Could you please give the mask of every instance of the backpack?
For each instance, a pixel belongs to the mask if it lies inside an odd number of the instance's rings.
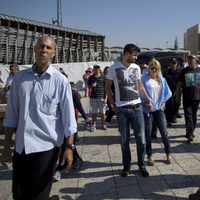
[[[73,159],[72,168],[76,170],[79,169],[80,169],[80,168],[83,163],[83,161],[79,154],[77,150],[77,149],[76,147],[73,151]]]

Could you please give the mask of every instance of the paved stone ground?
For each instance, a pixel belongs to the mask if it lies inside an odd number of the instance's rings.
[[[112,123],[106,131],[105,131],[97,127],[97,131],[92,133],[85,130],[83,120],[79,118],[79,135],[80,139],[77,145],[78,150],[84,161],[84,162],[80,170],[74,170],[67,174],[63,174],[63,179],[58,182],[53,183],[53,185],[51,193],[52,199],[60,199],[73,200],[77,199],[84,200],[129,199],[136,199],[140,200],[144,199],[183,200],[188,199],[188,195],[196,191],[200,185],[200,127],[198,123],[196,133],[197,135],[193,143],[189,144],[186,141],[185,134],[184,121],[183,117],[172,127],[168,129],[170,140],[173,160],[171,165],[164,164],[165,156],[163,145],[161,141],[160,134],[157,140],[153,140],[153,147],[155,163],[155,166],[148,166],[147,168],[150,174],[149,178],[144,178],[138,173],[138,169],[136,163],[136,151],[135,140],[132,132],[131,136],[132,164],[131,174],[127,178],[122,178],[120,174],[122,167],[121,160],[120,139],[116,124],[116,119],[114,118]],[[11,170],[7,170],[0,166],[0,200],[12,199],[11,190]],[[88,110],[88,98],[85,98],[81,100],[87,112]],[[0,146],[0,153],[1,153],[3,137],[1,135]],[[183,111],[181,108],[180,112],[183,116]],[[198,121],[200,121],[200,117],[198,114]]]

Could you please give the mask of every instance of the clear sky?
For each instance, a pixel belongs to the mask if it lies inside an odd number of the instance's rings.
[[[141,47],[153,48],[157,47],[162,48],[166,48],[174,47],[175,38],[177,37],[179,48],[183,48],[183,36],[187,29],[192,26],[200,23],[200,0],[122,0],[62,0],[62,22],[65,27],[84,29],[100,34],[105,35],[106,39],[105,42],[105,46],[109,47],[116,46],[123,46],[127,43],[133,43],[137,44]],[[52,19],[57,17],[57,0],[0,0],[0,13],[48,23],[52,23]]]

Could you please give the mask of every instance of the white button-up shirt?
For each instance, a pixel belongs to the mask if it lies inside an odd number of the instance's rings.
[[[7,87],[11,86],[14,76],[15,75],[9,75],[7,78],[5,86]]]
[[[50,65],[46,71],[39,77],[35,71],[34,67],[18,72],[15,76],[12,83],[8,98],[8,101],[5,119],[3,124],[8,127],[17,128],[16,132],[15,147],[16,152],[21,153],[24,149],[26,154],[45,151],[49,150],[62,144],[64,136],[67,137],[77,132],[77,122],[76,124],[74,109],[71,91],[71,87],[66,77],[65,77],[57,70]]]

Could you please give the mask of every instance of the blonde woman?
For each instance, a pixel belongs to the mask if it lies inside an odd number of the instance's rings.
[[[170,98],[172,94],[166,81],[161,74],[161,66],[158,60],[154,59],[148,63],[149,69],[149,71],[142,76],[142,82],[151,102],[151,109],[149,110],[150,106],[144,103],[146,102],[143,103],[143,107],[145,123],[146,148],[146,152],[148,157],[148,161],[149,165],[154,165],[154,160],[152,157],[152,153],[151,134],[153,118],[157,124],[159,131],[160,131],[165,150],[166,156],[166,163],[169,164],[171,163],[170,146],[167,129],[166,117],[164,112],[165,106],[166,101]]]

